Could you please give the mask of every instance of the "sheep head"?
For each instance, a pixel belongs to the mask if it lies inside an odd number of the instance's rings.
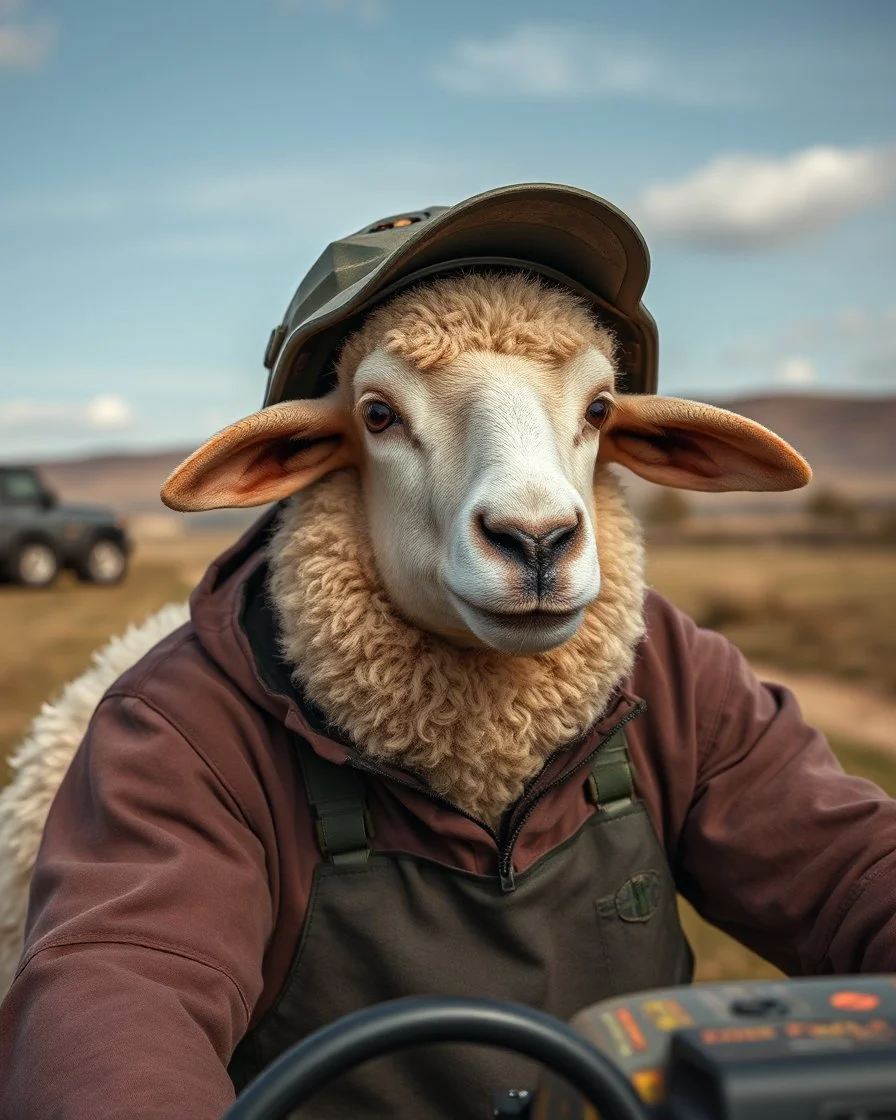
[[[474,275],[438,280],[402,294],[372,313],[341,351],[336,389],[322,399],[283,402],[247,417],[213,437],[170,476],[161,495],[170,507],[181,510],[252,506],[287,498],[339,468],[359,471],[370,540],[383,583],[398,608],[417,625],[458,643],[485,645],[514,654],[542,652],[568,641],[601,589],[593,479],[607,461],[619,463],[652,482],[694,490],[784,490],[806,485],[810,468],[784,441],[752,421],[709,405],[671,398],[618,393],[612,339],[574,295],[513,273],[505,276]]]

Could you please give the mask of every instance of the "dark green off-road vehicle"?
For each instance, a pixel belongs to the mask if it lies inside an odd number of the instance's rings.
[[[32,587],[48,587],[63,568],[73,569],[80,579],[94,583],[110,585],[120,582],[126,574],[131,545],[122,522],[106,507],[61,503],[44,484],[36,471],[29,467],[0,466],[0,573],[17,583]]]

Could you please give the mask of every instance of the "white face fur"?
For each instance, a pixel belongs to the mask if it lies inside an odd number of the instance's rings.
[[[560,367],[492,352],[467,352],[450,365],[424,374],[402,359],[379,348],[360,364],[353,382],[354,420],[362,442],[364,492],[374,553],[387,590],[399,609],[417,625],[463,644],[484,645],[515,654],[543,652],[570,639],[581,623],[585,607],[597,597],[600,587],[592,490],[602,412],[612,407],[613,366],[596,348],[588,348]]]

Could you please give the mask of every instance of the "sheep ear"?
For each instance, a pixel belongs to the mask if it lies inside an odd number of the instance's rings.
[[[355,460],[351,445],[349,420],[345,411],[331,398],[291,401],[268,407],[238,421],[214,436],[182,463],[167,479],[161,491],[162,501],[172,509],[186,511],[255,506],[279,500],[299,491],[327,473],[352,464]]]
[[[812,476],[809,465],[790,445],[761,425],[729,411],[688,400],[647,395],[620,395],[601,433],[599,459],[619,463],[649,481],[667,486],[700,491],[783,491],[805,486]]]

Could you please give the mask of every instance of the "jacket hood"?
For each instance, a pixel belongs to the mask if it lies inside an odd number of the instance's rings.
[[[290,667],[279,657],[276,627],[267,589],[267,548],[279,521],[281,507],[277,505],[269,509],[247,529],[237,541],[211,564],[190,597],[191,622],[197,639],[204,651],[218,667],[251,701],[289,729],[305,738],[322,757],[339,764],[360,752],[328,725],[325,717],[299,695],[292,684]]]
[[[216,664],[253,702],[295,729],[296,718],[302,719],[298,703],[292,695],[272,689],[264,677],[243,622],[244,612],[252,589],[264,590],[264,574],[267,546],[278,520],[279,506],[269,509],[249,527],[239,539],[210,565],[190,596],[191,619],[198,641],[206,653]]]

